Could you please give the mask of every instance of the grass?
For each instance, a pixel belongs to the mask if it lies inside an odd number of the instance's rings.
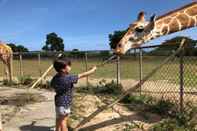
[[[164,66],[152,77],[151,76],[151,80],[168,80],[171,82],[179,84],[179,58],[175,58],[175,59],[169,62]],[[40,76],[52,63],[52,59],[46,59],[46,58],[42,60],[39,68],[37,59],[24,59],[23,62],[23,75],[27,76],[36,77]],[[121,79],[132,79],[139,80],[139,63],[138,58],[132,58],[134,57],[130,58],[121,59],[120,64],[121,75]],[[185,58],[184,61],[184,69],[185,73],[184,75],[184,79],[186,86],[192,86],[197,85],[197,62],[196,58]],[[108,78],[112,79],[116,78],[116,64],[114,63],[110,63],[101,68],[98,69],[95,74],[94,74],[90,77],[97,78],[101,78],[103,79]],[[162,63],[162,61],[167,57],[144,56],[143,59],[143,76],[145,76],[149,73],[157,66]],[[73,59],[72,64],[72,73],[76,74],[79,73],[86,71],[85,60],[83,59]],[[20,77],[19,60],[14,60],[13,62],[14,76]],[[102,58],[90,58],[92,59],[88,59],[88,68],[89,68],[102,62]],[[54,70],[47,75],[51,76],[55,74]],[[3,70],[0,70],[0,76],[4,76]],[[0,68],[3,69],[3,64],[0,64]]]

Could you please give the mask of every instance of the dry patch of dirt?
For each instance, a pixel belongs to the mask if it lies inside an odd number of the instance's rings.
[[[29,130],[36,131],[47,131],[54,127],[55,123],[54,98],[54,92],[49,91],[45,90],[32,90],[30,94],[26,94],[28,90],[22,89],[4,87],[0,87],[1,104],[0,108],[3,115],[3,121],[6,121],[6,125],[5,123],[4,126],[5,131],[25,131]],[[95,117],[89,122],[85,124],[82,128],[82,130],[89,131],[121,131],[128,128],[132,123],[136,123],[138,125],[143,125],[144,130],[148,128],[153,124],[159,121],[160,117],[156,115],[148,113],[146,114],[146,118],[138,112],[131,111],[124,106],[120,105],[115,105],[114,107],[106,110],[102,112]],[[89,93],[75,93],[74,97],[74,101],[72,110],[72,114],[70,116],[70,123],[71,127],[75,127],[79,122],[105,104],[100,98],[102,96],[97,96],[93,94]],[[135,130],[140,130],[136,128]],[[134,128],[131,129],[134,130]]]

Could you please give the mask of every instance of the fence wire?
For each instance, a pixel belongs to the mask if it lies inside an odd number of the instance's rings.
[[[182,58],[180,54],[171,60],[161,68],[147,81],[143,85],[138,92],[141,94],[149,95],[158,99],[162,99],[169,100],[174,103],[179,107],[189,102],[196,104],[197,100],[197,56],[185,56],[184,53]],[[161,50],[160,46],[155,46],[153,47],[149,47],[137,49],[133,49],[126,55],[120,58],[119,64],[120,62],[119,68],[117,68],[117,62],[112,62],[107,64],[101,68],[99,68],[95,74],[82,81],[79,85],[87,85],[87,83],[97,83],[103,79],[110,81],[115,79],[120,78],[122,84],[124,88],[128,88],[134,83],[138,81],[148,74],[166,58],[175,51],[169,48]],[[57,54],[52,53],[40,52],[30,52],[28,53],[15,53],[13,56],[13,70],[14,80],[19,79],[22,77],[30,77],[37,78],[41,76],[45,71],[53,62]],[[94,65],[100,64],[105,60],[112,55],[109,51],[90,51],[78,52],[64,52],[65,56],[70,58],[72,62],[72,72],[70,73],[77,74],[86,71]],[[1,62],[0,67],[0,73],[1,79],[5,79],[5,68]],[[56,73],[53,69],[45,78],[45,82],[46,80],[50,81],[51,77]],[[182,75],[181,72],[181,66],[182,68]],[[181,86],[184,88],[181,90]],[[181,79],[183,80],[181,84]],[[183,91],[183,94],[180,92]]]

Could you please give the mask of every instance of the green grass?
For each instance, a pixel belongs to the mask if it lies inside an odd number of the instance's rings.
[[[164,66],[154,75],[149,79],[154,80],[168,80],[175,83],[179,84],[179,58],[175,58],[175,59],[169,62]],[[24,59],[23,62],[23,74],[27,76],[37,77],[40,75],[40,71],[43,73],[52,63],[52,59],[45,59],[41,60],[41,64],[39,68],[37,59]],[[137,57],[136,59],[132,57],[132,58],[121,59],[120,61],[121,79],[134,79],[139,80],[139,62]],[[197,85],[197,60],[196,56],[191,58],[185,58],[184,61],[184,69],[185,73],[184,76],[184,80],[187,85],[188,86]],[[145,76],[149,73],[157,66],[162,63],[162,62],[166,57],[144,56],[143,59],[143,76]],[[116,78],[116,64],[114,63],[109,63],[111,64],[106,64],[105,66],[98,69],[95,74],[94,74],[90,77],[97,78],[112,78],[112,79]],[[79,73],[86,71],[85,64],[85,60],[83,59],[74,59],[72,62],[72,73],[76,74]],[[102,63],[102,58],[91,58],[93,59],[88,59],[88,69],[92,66],[97,64]],[[13,64],[14,72],[14,76],[20,76],[19,64],[19,60],[14,60]],[[0,64],[0,76],[4,76],[3,69],[3,64]],[[47,75],[51,76],[55,74],[54,70]]]

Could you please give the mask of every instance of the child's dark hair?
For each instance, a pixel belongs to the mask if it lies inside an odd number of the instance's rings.
[[[53,64],[53,66],[57,72],[61,72],[63,68],[64,70],[65,66],[68,66],[66,65],[71,66],[71,61],[67,58],[59,58],[55,60]]]

